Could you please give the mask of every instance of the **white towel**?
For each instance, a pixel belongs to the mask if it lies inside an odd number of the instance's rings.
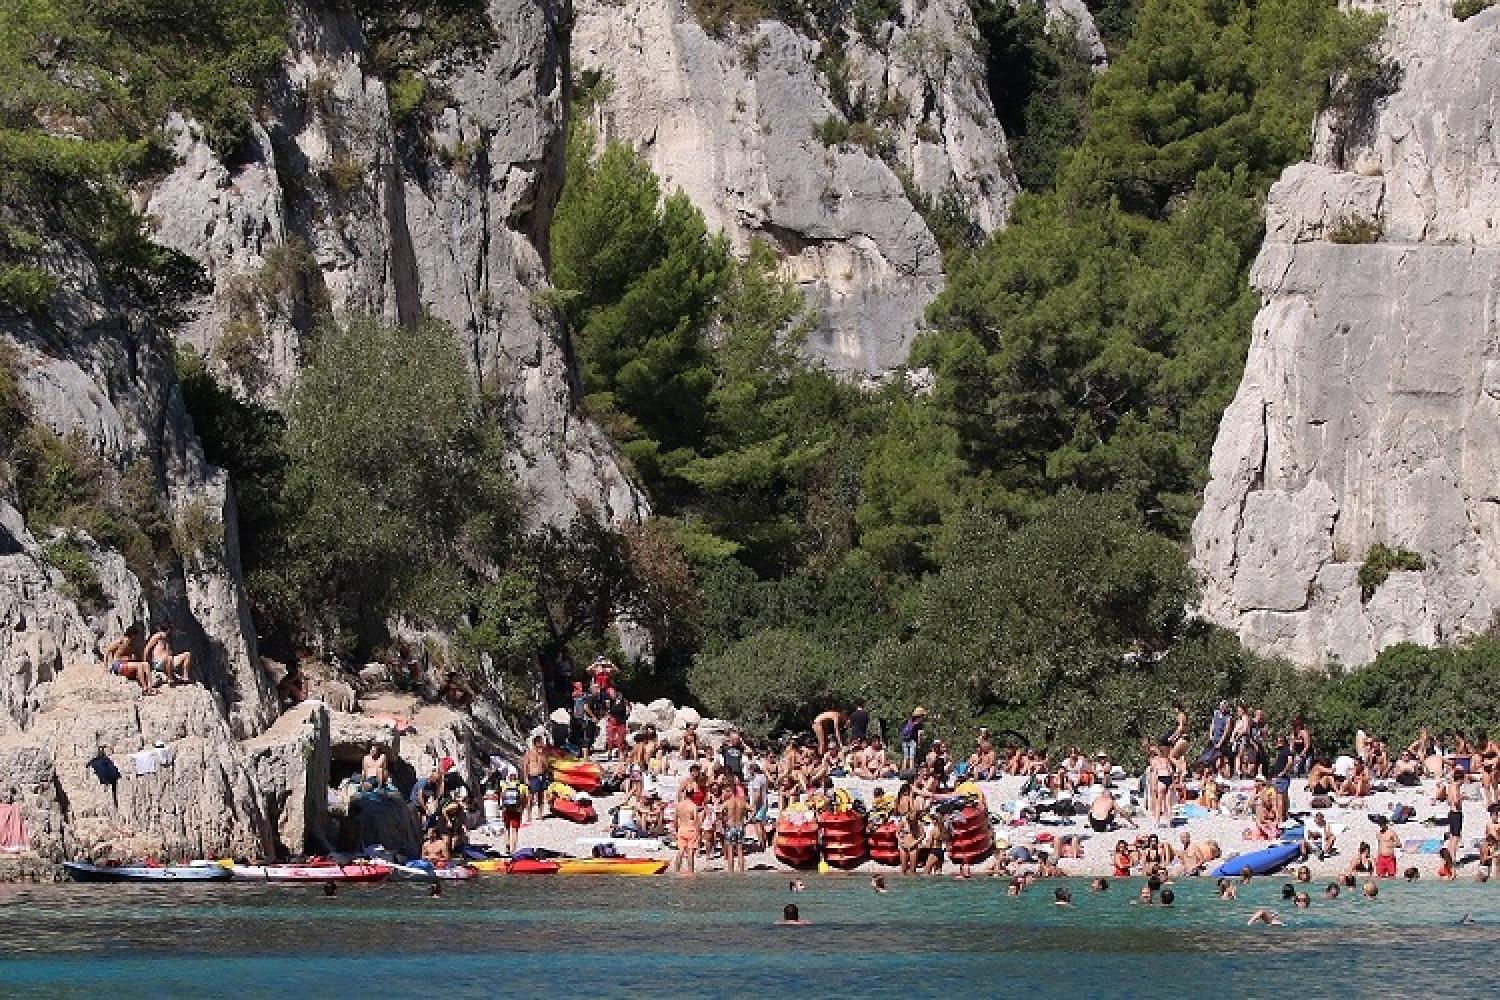
[[[133,761],[136,775],[141,776],[155,773],[158,766],[158,757],[154,748],[134,753],[131,756]]]

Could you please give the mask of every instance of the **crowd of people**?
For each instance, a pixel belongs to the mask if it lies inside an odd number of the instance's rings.
[[[587,682],[560,671],[573,697],[568,725],[553,736],[578,748],[589,747],[605,724],[606,775],[624,794],[610,817],[615,836],[663,838],[676,844],[678,869],[692,871],[708,859],[722,858],[726,869],[743,870],[745,855],[769,849],[775,837],[773,816],[790,809],[822,810],[837,802],[836,778],[881,783],[860,807],[875,821],[897,820],[902,871],[942,872],[951,829],[933,807],[956,794],[980,795],[977,783],[1020,777],[1022,794],[1038,804],[1004,820],[1027,824],[1049,809],[1065,826],[1086,826],[1087,832],[1044,832],[1045,851],[1019,846],[998,850],[987,871],[998,876],[1023,868],[1032,878],[1063,874],[1058,862],[1079,856],[1083,836],[1128,831],[1109,856],[1114,875],[1159,878],[1204,872],[1227,853],[1216,839],[1179,828],[1185,807],[1247,819],[1246,839],[1280,840],[1289,821],[1293,783],[1301,783],[1313,807],[1302,820],[1305,856],[1325,859],[1344,850],[1353,851],[1346,876],[1391,877],[1400,839],[1388,829],[1371,845],[1340,844],[1341,832],[1324,813],[1335,805],[1357,807],[1379,787],[1410,786],[1438,777],[1435,801],[1460,804],[1474,784],[1491,812],[1479,866],[1487,875],[1500,857],[1500,801],[1494,781],[1500,748],[1492,739],[1475,743],[1456,733],[1438,739],[1425,732],[1394,755],[1381,738],[1361,732],[1351,753],[1321,753],[1307,720],[1299,716],[1275,727],[1261,708],[1221,701],[1198,729],[1183,704],[1172,705],[1159,738],[1141,741],[1138,766],[1127,772],[1106,749],[1091,753],[1070,745],[1054,755],[1013,738],[1003,743],[983,727],[962,751],[930,733],[926,711],[917,706],[899,726],[899,746],[888,747],[863,703],[817,713],[804,735],[753,744],[734,729],[714,748],[705,744],[696,725],[687,724],[671,747],[652,725],[626,735],[629,703],[613,681],[615,666],[600,657],[587,670]],[[1437,877],[1455,877],[1461,858],[1462,807],[1452,806]],[[546,756],[539,751],[522,762],[533,803],[546,780]]]

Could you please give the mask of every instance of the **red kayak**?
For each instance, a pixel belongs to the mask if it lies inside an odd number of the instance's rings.
[[[555,861],[536,859],[517,859],[508,863],[505,870],[509,874],[556,874],[559,870],[559,864]]]
[[[777,822],[774,843],[774,854],[782,863],[795,868],[810,868],[817,864],[819,851],[818,832],[818,822],[812,814],[803,812],[782,813]]]
[[[870,858],[877,863],[890,866],[898,866],[900,862],[899,843],[899,821],[891,820],[869,827],[867,835],[868,850]]]
[[[839,812],[829,811],[821,814],[819,821],[822,837],[822,857],[830,866],[847,869],[856,867],[866,859],[867,847],[865,827],[866,821],[862,814],[852,811]]]
[[[596,792],[603,782],[603,771],[599,764],[587,761],[564,759],[559,759],[552,762],[552,779],[578,791],[589,793]]]
[[[958,864],[974,864],[988,859],[994,852],[993,833],[987,811],[973,805],[965,807],[954,819],[952,826],[952,841],[949,853],[951,859]]]
[[[584,800],[577,800],[557,797],[552,800],[551,811],[555,816],[580,824],[591,824],[597,821],[598,817],[595,809],[591,802]]]

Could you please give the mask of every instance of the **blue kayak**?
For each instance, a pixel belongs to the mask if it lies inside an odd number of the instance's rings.
[[[1257,851],[1232,857],[1223,861],[1210,872],[1210,876],[1217,878],[1223,877],[1232,878],[1241,876],[1247,868],[1254,875],[1268,875],[1274,873],[1300,857],[1301,841],[1285,841],[1276,843]]]

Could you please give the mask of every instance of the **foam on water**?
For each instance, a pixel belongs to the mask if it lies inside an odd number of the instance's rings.
[[[588,995],[737,996],[857,994],[864,996],[1133,996],[1266,995],[1294,990],[1299,997],[1367,994],[1401,982],[1430,995],[1485,995],[1500,973],[1494,942],[1500,925],[1498,886],[1382,883],[1381,898],[1324,900],[1316,884],[1312,909],[1302,913],[1280,900],[1281,879],[1259,879],[1234,902],[1219,902],[1207,881],[1180,883],[1174,908],[1134,906],[1138,881],[1115,881],[1107,894],[1090,893],[1084,878],[1044,884],[1015,899],[1004,896],[1002,880],[890,880],[891,892],[877,896],[864,878],[807,877],[807,892],[790,894],[784,875],[649,879],[495,877],[449,886],[434,900],[419,883],[347,888],[325,900],[319,886],[0,886],[0,981],[6,994],[115,996],[211,995],[311,997],[378,992],[391,997],[438,992],[451,996],[537,995],[571,989]],[[1261,905],[1277,909],[1287,927],[1246,927],[1246,916]],[[796,902],[810,927],[773,926],[785,902]],[[1073,889],[1074,907],[1052,906],[1052,889],[1062,883]]]

